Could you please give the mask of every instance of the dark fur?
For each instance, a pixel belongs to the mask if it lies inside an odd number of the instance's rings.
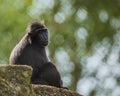
[[[49,85],[59,87],[61,88],[62,87],[62,83],[60,75],[55,66],[50,62],[49,61],[47,56],[46,55],[45,47],[47,44],[46,45],[42,45],[42,43],[38,41],[37,36],[39,33],[36,32],[36,30],[41,28],[45,28],[44,24],[41,22],[35,22],[31,24],[27,29],[27,33],[16,46],[13,50],[10,57],[10,64],[12,64],[27,65],[32,66],[33,69],[33,73],[31,78],[31,82],[34,84],[38,84]]]

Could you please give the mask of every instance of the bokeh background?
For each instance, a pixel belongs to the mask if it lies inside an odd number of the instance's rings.
[[[9,64],[9,56],[12,50],[22,37],[25,34],[27,25],[34,21],[39,20],[44,20],[46,25],[49,29],[50,41],[49,45],[47,48],[47,52],[50,58],[56,65],[61,74],[64,85],[68,87],[69,89],[74,90],[86,96],[120,96],[120,0],[0,0],[0,64]]]

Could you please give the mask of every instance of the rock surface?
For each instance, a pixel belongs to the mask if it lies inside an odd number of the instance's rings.
[[[68,90],[66,89],[58,88],[50,86],[42,85],[43,86],[39,85],[35,85],[34,84],[33,89],[35,93],[35,96],[39,96],[39,95],[42,96],[83,96],[73,91]],[[40,94],[41,94],[42,95],[40,95]]]
[[[39,85],[34,85],[30,84],[30,80],[32,73],[32,68],[28,66],[24,65],[0,65],[0,96],[83,96],[73,91],[68,90],[60,88],[52,87],[53,86]]]

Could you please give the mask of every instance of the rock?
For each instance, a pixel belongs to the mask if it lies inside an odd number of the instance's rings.
[[[0,68],[0,96],[83,96],[73,91],[68,90],[66,89],[58,88],[50,86],[42,85],[36,85],[30,84],[30,80],[32,73],[32,68],[30,66],[24,65],[1,65]]]
[[[29,94],[32,92],[32,91],[30,83],[30,80],[32,72],[32,68],[28,66],[24,65],[20,66],[22,65],[14,65],[16,66],[12,65],[13,66],[7,65],[4,65],[0,66],[0,96],[33,96]]]
[[[67,90],[67,89],[52,87],[53,86],[39,85],[33,85],[33,88],[35,96],[83,96],[73,91]]]

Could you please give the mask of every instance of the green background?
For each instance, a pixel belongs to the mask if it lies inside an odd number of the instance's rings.
[[[74,90],[86,96],[120,96],[120,0],[0,0],[0,64],[9,64],[9,57],[12,50],[26,32],[26,27],[32,22],[38,20],[45,20],[45,25],[49,28],[50,42],[47,48],[47,52],[49,57],[53,63],[55,63],[57,67],[61,74],[63,80],[64,86],[70,87],[68,89]]]

